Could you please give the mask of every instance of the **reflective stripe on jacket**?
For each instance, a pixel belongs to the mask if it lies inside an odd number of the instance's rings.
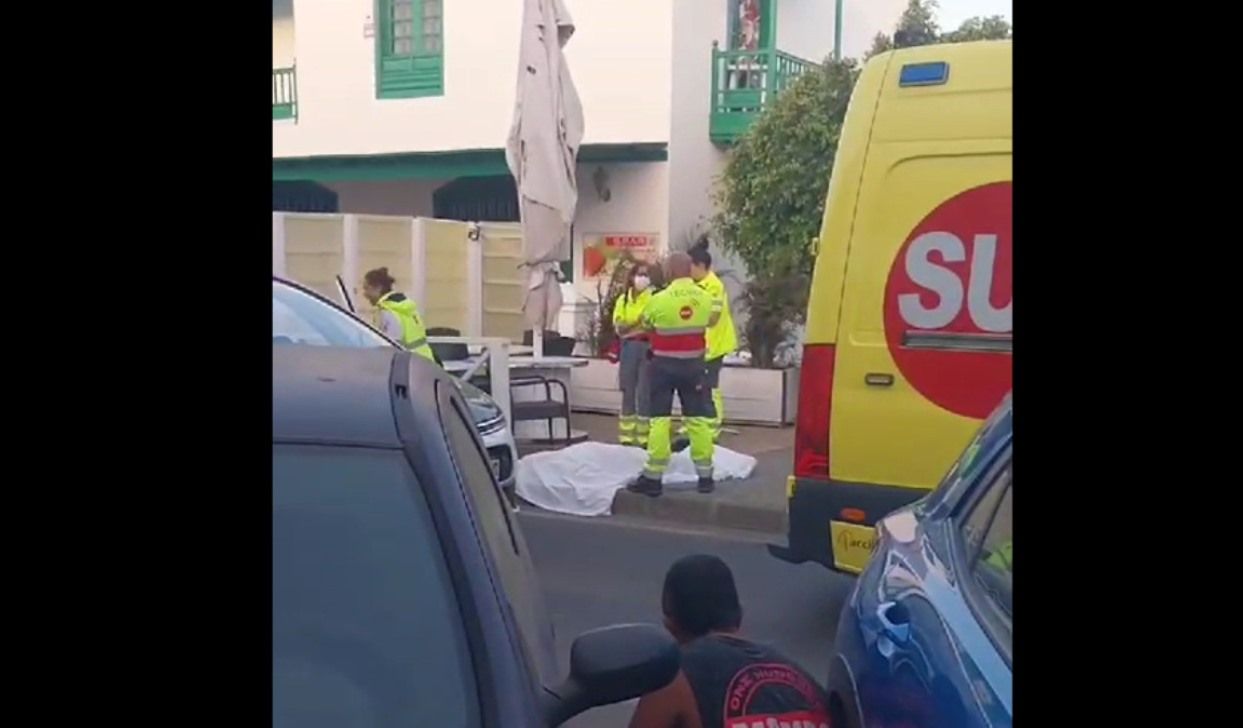
[[[650,339],[653,355],[689,359],[703,357],[706,350],[705,334],[712,310],[711,296],[688,277],[673,280],[663,291],[653,294],[643,314],[644,326],[651,332]]]

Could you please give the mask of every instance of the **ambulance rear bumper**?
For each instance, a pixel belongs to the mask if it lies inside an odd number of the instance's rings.
[[[929,493],[928,489],[861,483],[851,483],[795,477],[789,488],[787,545],[768,544],[769,553],[778,559],[791,563],[817,562],[829,569],[846,573],[857,573],[857,569],[835,557],[831,522],[836,521],[840,527],[873,526],[891,512],[908,505]],[[852,516],[862,515],[863,519],[847,518],[845,511],[853,511]],[[846,544],[839,532],[839,541]]]

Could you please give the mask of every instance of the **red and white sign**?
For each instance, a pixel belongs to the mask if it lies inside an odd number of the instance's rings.
[[[912,230],[892,263],[884,297],[884,322],[887,345],[901,373],[917,391],[942,408],[961,415],[979,419],[986,417],[1012,386],[1011,355],[1001,351],[982,351],[976,346],[982,342],[1006,340],[1012,333],[1012,183],[1008,181],[988,184],[962,192],[939,205]],[[931,345],[915,345],[921,337],[935,342]]]
[[[652,237],[647,235],[607,235],[602,238],[605,246],[621,250],[646,250],[654,247],[654,241]]]

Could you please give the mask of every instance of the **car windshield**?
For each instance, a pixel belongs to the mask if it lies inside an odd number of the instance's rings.
[[[344,310],[290,285],[273,280],[273,342],[279,344],[373,348],[395,346],[395,344]],[[502,417],[500,409],[486,393],[469,383],[455,379],[469,405],[475,423],[485,423]]]
[[[273,445],[273,726],[471,726],[479,724],[477,695],[461,615],[440,543],[417,480],[400,451],[297,445]]]
[[[390,341],[345,311],[295,287],[273,280],[272,334],[274,343],[287,344],[373,348],[392,346]]]

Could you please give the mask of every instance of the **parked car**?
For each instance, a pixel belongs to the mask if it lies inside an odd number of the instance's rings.
[[[390,339],[352,314],[349,310],[300,285],[273,276],[273,341],[277,343],[328,346],[365,347],[401,347]],[[489,395],[468,382],[454,379],[468,402],[474,424],[484,441],[490,462],[511,502],[516,502],[514,491],[517,453],[511,430],[500,408]]]
[[[671,638],[657,625],[621,625],[586,632],[572,643],[569,678],[558,680],[552,630],[516,514],[504,504],[464,398],[452,377],[428,360],[398,348],[273,347],[273,726],[554,726],[594,706],[631,699],[668,685],[680,667],[679,651]]]
[[[828,682],[834,725],[852,728],[940,728],[1008,728],[1012,723],[1012,403],[1009,395],[985,423],[937,489],[924,499],[879,521],[876,552],[858,580],[840,619]]]

